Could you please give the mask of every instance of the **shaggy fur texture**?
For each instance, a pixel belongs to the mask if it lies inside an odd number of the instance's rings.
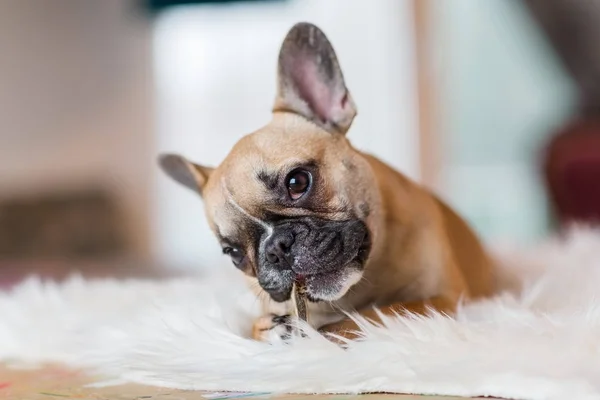
[[[288,342],[260,343],[245,339],[258,306],[237,271],[221,271],[207,280],[179,279],[161,283],[138,281],[85,281],[76,277],[61,285],[45,283],[33,278],[9,293],[0,294],[0,360],[24,363],[48,361],[62,361],[73,365],[94,368],[123,380],[188,389],[315,393],[348,393],[377,391],[472,396],[484,395],[520,399],[599,399],[600,393],[600,233],[588,230],[578,230],[561,239],[555,238],[528,250],[506,249],[496,251],[502,263],[498,280],[505,291],[496,298],[463,307],[455,320],[436,314],[426,318],[388,318],[384,328],[365,323],[366,334],[363,340],[351,343],[346,351],[315,334]]]

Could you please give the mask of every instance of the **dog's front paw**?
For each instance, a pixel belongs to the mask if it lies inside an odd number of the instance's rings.
[[[291,319],[289,315],[280,316],[278,315],[270,314],[259,318],[254,321],[252,332],[252,338],[259,341],[268,342],[279,339],[288,340],[291,336],[292,328],[290,323]]]

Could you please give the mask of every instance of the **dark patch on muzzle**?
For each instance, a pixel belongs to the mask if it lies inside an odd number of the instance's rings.
[[[270,235],[262,238],[258,256],[258,279],[260,284],[271,296],[275,301],[284,301],[289,299],[293,283],[296,277],[300,276],[304,277],[339,270],[351,264],[355,267],[364,267],[371,246],[369,232],[364,222],[356,219],[344,221],[329,221],[311,217],[281,220],[276,223]]]

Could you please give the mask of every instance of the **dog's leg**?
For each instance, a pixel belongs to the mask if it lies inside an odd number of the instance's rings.
[[[436,297],[421,301],[401,303],[396,303],[385,307],[377,308],[384,315],[405,314],[418,314],[425,315],[432,309],[447,314],[451,314],[456,310],[457,300],[447,297]],[[319,331],[326,334],[331,333],[349,339],[355,339],[360,329],[356,323],[350,319],[344,319],[344,320],[321,327]],[[359,314],[369,320],[376,322],[381,322],[379,316],[372,307],[371,309],[360,311]]]
[[[258,318],[254,322],[252,330],[252,338],[255,340],[268,342],[276,338],[285,339],[289,338],[291,334],[290,317],[289,315],[280,315],[270,314]]]

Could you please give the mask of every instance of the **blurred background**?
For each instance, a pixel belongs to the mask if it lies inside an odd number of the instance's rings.
[[[296,21],[310,21],[320,26],[333,42],[359,112],[349,135],[355,146],[374,154],[431,189],[459,210],[485,240],[536,241],[575,220],[593,222],[600,213],[600,138],[596,115],[600,110],[600,47],[600,2],[581,0],[376,0],[240,0],[236,1],[166,0],[4,0],[0,2],[0,250],[0,283],[8,284],[31,272],[58,277],[75,270],[90,276],[179,274],[230,266],[207,227],[200,198],[163,176],[155,162],[159,151],[179,152],[202,164],[216,165],[240,137],[268,123],[275,92],[276,59],[283,36]]]

